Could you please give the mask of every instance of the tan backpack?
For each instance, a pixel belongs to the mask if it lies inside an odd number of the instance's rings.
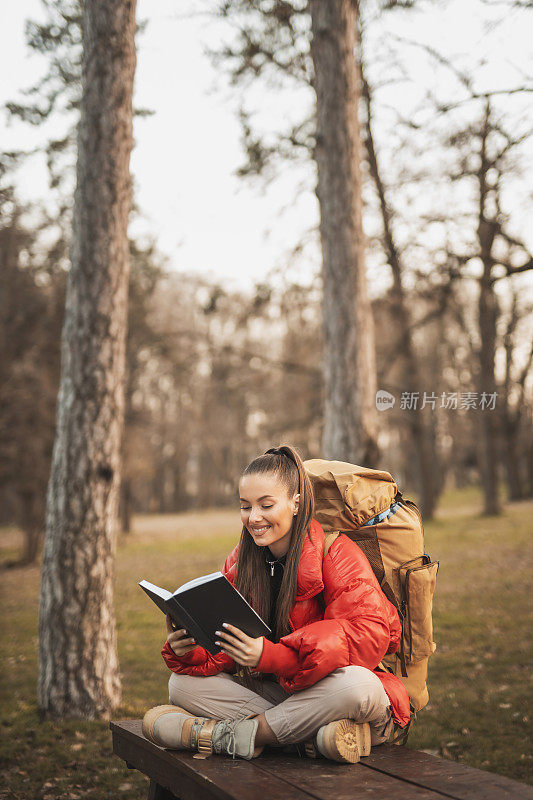
[[[361,548],[367,557],[384,593],[397,609],[402,623],[402,634],[399,652],[384,657],[381,667],[397,675],[403,682],[408,692],[413,712],[420,710],[428,703],[429,698],[426,684],[428,659],[436,647],[433,637],[432,614],[432,602],[439,562],[433,562],[424,551],[424,537],[420,512],[414,503],[403,498],[390,474],[342,462],[313,459],[303,463],[312,483],[316,504],[315,516],[326,533],[326,553],[338,533],[344,533]]]

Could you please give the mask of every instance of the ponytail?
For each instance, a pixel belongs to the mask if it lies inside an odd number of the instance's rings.
[[[290,541],[276,611],[275,635],[278,639],[290,632],[288,619],[296,598],[298,569],[305,536],[309,534],[309,529],[314,513],[314,497],[311,483],[298,452],[288,444],[268,450],[249,464],[243,472],[243,476],[254,474],[274,474],[285,486],[290,498],[299,492],[300,498],[297,512],[292,521]],[[265,567],[264,549],[256,544],[247,529],[243,526],[240,543],[235,586],[263,619],[268,619],[270,611],[270,580]]]

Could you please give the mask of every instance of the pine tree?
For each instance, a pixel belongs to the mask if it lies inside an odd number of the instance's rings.
[[[124,381],[129,265],[127,226],[131,202],[129,163],[132,144],[132,98],[135,67],[135,0],[86,0],[83,4],[82,33],[83,47],[81,113],[78,131],[77,186],[75,195],[71,258],[62,341],[62,364],[52,468],[48,492],[40,608],[38,702],[42,713],[55,717],[104,715],[120,702],[120,690],[113,604],[113,565],[121,467],[120,450],[124,410]]]
[[[320,205],[320,228],[322,245],[324,294],[323,301],[325,386],[325,410],[323,450],[326,457],[372,465],[377,461],[376,363],[373,318],[367,288],[365,261],[365,245],[362,224],[361,174],[361,143],[358,113],[360,82],[355,58],[356,38],[356,11],[352,0],[310,1],[312,28],[311,52],[314,68],[313,83],[317,98],[317,122],[315,156],[318,169],[317,193]]]

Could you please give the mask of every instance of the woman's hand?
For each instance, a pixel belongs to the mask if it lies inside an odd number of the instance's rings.
[[[225,622],[223,631],[215,631],[220,640],[215,643],[221,647],[222,651],[234,659],[235,662],[243,666],[250,667],[255,667],[259,662],[262,654],[263,646],[263,637],[255,638],[249,637],[239,629]]]
[[[176,656],[180,657],[195,649],[197,645],[192,637],[188,637],[187,631],[184,629],[175,630],[171,619],[170,615],[166,615],[166,624],[168,636],[167,641]]]

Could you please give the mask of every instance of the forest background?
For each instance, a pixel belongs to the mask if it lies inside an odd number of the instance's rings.
[[[46,675],[46,642],[59,643],[53,627],[69,609],[50,611],[50,564],[83,587],[94,570],[84,568],[78,514],[90,523],[82,534],[113,546],[115,519],[99,506],[100,490],[114,473],[99,463],[94,485],[76,485],[76,471],[50,476],[55,427],[66,289],[71,272],[73,202],[81,89],[82,44],[79,0],[47,0],[30,5],[35,20],[26,23],[26,46],[39,68],[24,85],[25,67],[12,81],[4,98],[6,127],[0,165],[0,556],[4,577],[6,672],[4,728],[12,733],[3,753],[12,797],[138,796],[142,781],[111,765],[106,726],[92,719],[110,711],[137,716],[160,699],[166,672],[154,663],[161,635],[148,611],[137,602],[135,582],[148,567],[152,578],[167,586],[216,568],[238,534],[235,488],[242,468],[255,454],[280,441],[295,443],[304,457],[335,455],[388,470],[423,509],[428,551],[442,562],[435,611],[437,649],[430,674],[431,702],[411,739],[413,746],[527,780],[530,774],[524,709],[525,617],[515,612],[528,598],[526,557],[533,483],[532,346],[532,244],[528,218],[532,203],[531,70],[526,41],[532,3],[518,0],[366,2],[358,10],[354,74],[359,73],[363,218],[367,245],[355,260],[369,282],[370,310],[359,330],[374,328],[376,373],[327,350],[327,323],[336,320],[344,293],[341,279],[336,300],[324,288],[320,240],[327,237],[324,208],[336,192],[315,191],[325,139],[333,128],[325,114],[316,128],[308,7],[302,0],[230,0],[223,2],[140,4],[135,105],[134,209],[129,230],[130,277],[116,593],[120,677],[113,646],[102,645],[115,672],[116,692],[106,708],[47,707],[41,680],[40,709],[34,696],[36,675]],[[360,406],[362,429],[339,417],[355,435],[354,447],[336,450],[326,424],[331,363],[349,372],[344,385],[371,388],[371,408]],[[37,669],[37,595],[47,487],[49,551],[41,593],[41,669]],[[83,656],[99,630],[100,588],[90,589],[99,602],[78,626]],[[55,525],[53,512],[68,476],[72,518]],[[69,524],[76,566],[52,546]],[[11,7],[1,57],[12,51],[10,33],[25,14]],[[98,569],[105,563],[106,587],[111,586],[112,559],[97,558]],[[16,590],[24,583],[26,604],[21,608]],[[86,312],[94,298],[86,295],[78,307]],[[56,720],[72,716],[89,718],[83,723]],[[116,1],[115,8],[131,12],[131,3]],[[179,69],[168,56],[180,52]],[[38,725],[39,708],[49,720]]]
[[[363,194],[369,282],[375,327],[378,389],[389,392],[379,410],[379,450],[373,466],[389,469],[402,487],[416,493],[429,519],[444,488],[482,484],[487,512],[498,513],[500,485],[511,500],[532,496],[533,486],[531,231],[526,222],[531,199],[532,147],[527,49],[519,46],[530,4],[471,1],[464,5],[453,36],[457,3],[367,3],[361,12],[361,52],[364,86],[361,121],[364,143]],[[136,208],[130,242],[132,264],[127,355],[126,423],[121,501],[122,528],[129,530],[132,512],[168,512],[233,504],[239,470],[254,454],[279,441],[292,441],[306,457],[320,456],[323,427],[321,287],[309,64],[309,24],[299,3],[202,3],[159,11],[173,26],[202,26],[206,71],[199,79],[224,93],[224,103],[239,122],[242,155],[237,178],[245,187],[223,223],[232,230],[236,256],[220,247],[212,204],[206,199],[207,219],[196,220],[195,235],[181,228],[175,209],[150,232],[150,209]],[[11,142],[19,136],[32,147],[7,149],[2,157],[1,300],[0,521],[17,523],[25,534],[25,560],[33,561],[39,549],[54,430],[75,162],[74,134],[79,100],[80,33],[76,2],[53,1],[27,27],[28,52],[39,53],[41,76],[30,89],[13,84],[6,110]],[[168,157],[175,191],[159,172],[159,194],[180,203],[212,195],[205,132],[195,152],[188,131],[180,144],[180,130],[196,129],[184,105]],[[197,246],[211,259],[204,269],[186,269],[180,252],[164,252],[157,242],[158,227],[167,242],[169,225],[185,237],[187,255]],[[434,483],[426,500],[416,460],[422,435]],[[150,128],[153,109],[137,109],[135,136],[158,148]],[[179,75],[169,103],[194,97],[189,76]],[[244,257],[237,240],[255,226],[256,239]],[[195,158],[194,174],[182,171],[190,192],[180,186],[179,166]],[[148,17],[138,35],[141,76],[143,44],[152,23]],[[441,51],[433,47],[435,24],[443,31]],[[397,299],[401,290],[408,318],[399,319]],[[224,157],[211,130],[217,164]],[[143,82],[143,102],[151,103]],[[413,385],[412,363],[419,372]]]

